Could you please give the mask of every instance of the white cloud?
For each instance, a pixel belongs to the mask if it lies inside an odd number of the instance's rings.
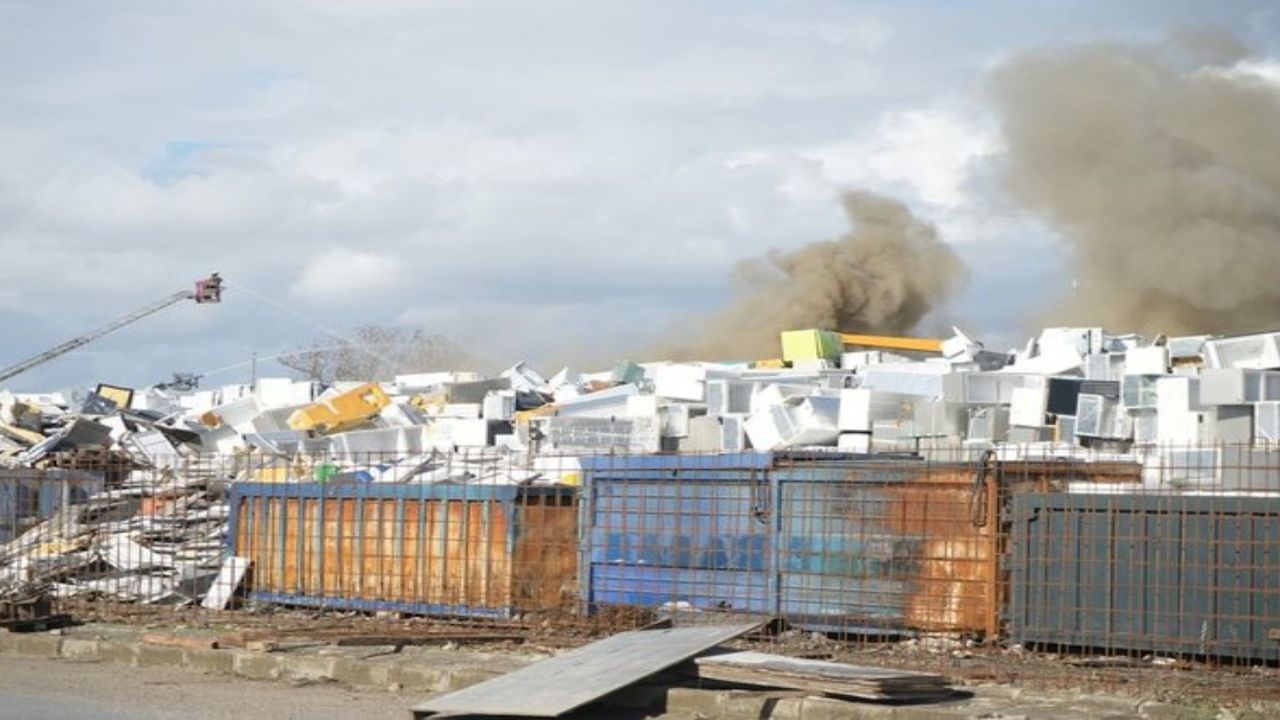
[[[324,253],[308,263],[291,287],[291,292],[302,300],[324,303],[340,302],[355,299],[374,299],[394,293],[399,287],[404,279],[399,265],[395,259],[375,254],[337,248]]]

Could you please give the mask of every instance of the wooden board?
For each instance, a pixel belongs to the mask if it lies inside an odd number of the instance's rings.
[[[774,688],[781,688],[873,700],[918,700],[942,698],[951,693],[944,677],[936,674],[795,658],[756,652],[740,652],[697,658],[696,665],[699,678],[732,682]]]
[[[415,717],[426,717],[438,713],[447,713],[531,717],[556,717],[682,662],[712,647],[756,629],[760,623],[698,626],[625,632],[479,684],[425,702],[413,709]]]

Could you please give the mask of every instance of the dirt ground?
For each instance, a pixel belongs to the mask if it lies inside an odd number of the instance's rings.
[[[1280,667],[1273,665],[1213,664],[1200,659],[1129,656],[1104,657],[1084,651],[1068,652],[1031,651],[1018,647],[987,646],[950,637],[929,637],[889,641],[834,639],[819,633],[785,631],[755,635],[735,642],[739,647],[804,657],[936,672],[947,675],[957,687],[997,684],[1034,691],[1075,691],[1101,693],[1189,705],[1251,709],[1280,707]],[[223,612],[95,603],[67,609],[80,619],[162,628],[175,628],[218,635],[241,633],[248,637],[306,638],[310,636],[404,635],[407,639],[444,632],[453,635],[437,644],[464,645],[472,649],[519,654],[547,654],[653,621],[652,615],[640,613],[595,618],[588,622],[545,619],[522,621],[460,621],[272,608]]]

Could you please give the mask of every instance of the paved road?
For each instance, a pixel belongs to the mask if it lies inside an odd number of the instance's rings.
[[[260,682],[219,675],[208,675],[186,669],[132,668],[107,663],[80,662],[0,655],[0,720],[205,720],[256,717],[320,720],[330,718],[409,718],[409,708],[419,699],[417,695],[352,691],[331,685],[292,686],[280,683]]]

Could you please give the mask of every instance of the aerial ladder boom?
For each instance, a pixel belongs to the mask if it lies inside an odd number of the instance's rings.
[[[195,290],[184,290],[147,305],[91,331],[13,365],[0,369],[0,383],[51,360],[85,345],[94,340],[184,300],[194,300],[198,303],[220,303],[222,279],[215,273],[209,277],[196,282]]]

